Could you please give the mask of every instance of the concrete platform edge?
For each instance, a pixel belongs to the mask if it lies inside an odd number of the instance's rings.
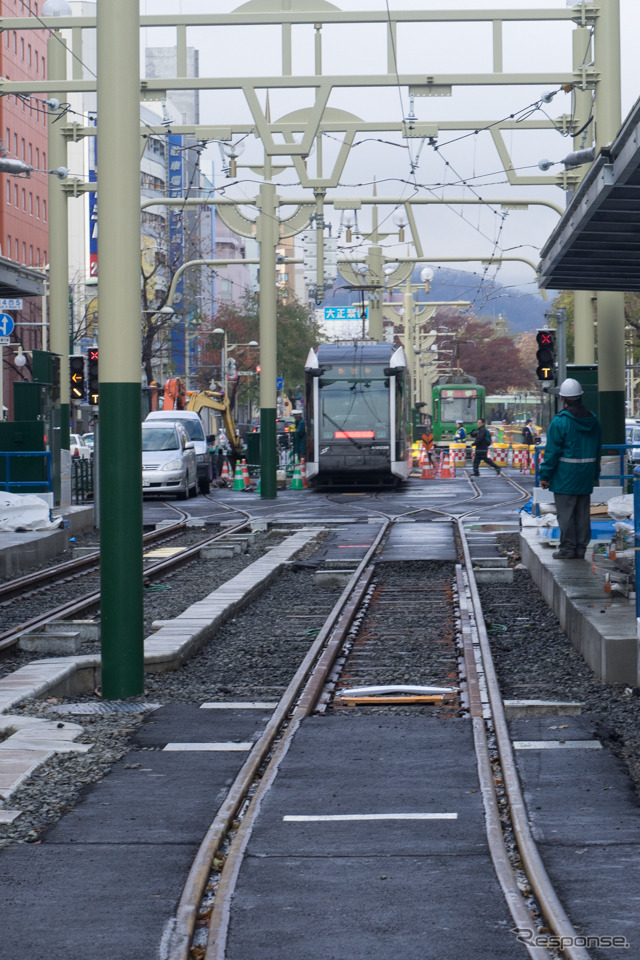
[[[606,682],[636,687],[638,672],[638,646],[635,605],[623,600],[609,601],[603,591],[601,582],[592,576],[587,561],[554,561],[549,550],[543,546],[535,529],[523,528],[520,533],[521,558],[550,608],[556,615],[571,642],[600,679]],[[608,615],[607,610],[613,609],[611,603],[615,604],[615,616]],[[580,588],[576,589],[576,580],[580,580]]]

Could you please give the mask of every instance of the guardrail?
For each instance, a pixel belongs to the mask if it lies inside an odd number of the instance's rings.
[[[28,488],[34,492],[52,492],[52,464],[50,451],[1,451],[0,458],[4,459],[4,480],[0,480],[0,489],[10,492],[14,488]],[[29,480],[21,479],[11,480],[11,470],[12,462],[19,458],[37,458],[44,458],[46,470],[46,479],[36,480]]]
[[[72,475],[71,479],[72,487],[71,493],[73,502],[81,504],[93,499],[94,491],[94,464],[93,459],[86,459],[78,457],[72,457]]]
[[[613,453],[618,456],[620,471],[619,473],[601,475],[601,481],[604,477],[609,480],[618,480],[624,488],[625,481],[632,481],[634,477],[633,465],[629,465],[632,472],[625,472],[626,455],[628,450],[640,448],[640,443],[635,443],[631,444],[602,444],[601,449],[603,457],[608,453]],[[540,455],[544,453],[547,445],[537,445],[534,449],[533,454],[535,473],[535,478],[534,482],[535,486],[539,486],[539,477]]]

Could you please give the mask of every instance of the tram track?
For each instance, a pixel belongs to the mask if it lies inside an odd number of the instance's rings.
[[[168,960],[187,960],[198,916],[210,916],[205,960],[224,960],[233,893],[251,834],[263,800],[274,781],[302,720],[315,712],[321,714],[334,705],[349,663],[350,631],[362,632],[367,615],[361,612],[362,603],[375,607],[375,554],[393,522],[387,519],[374,543],[358,567],[284,695],[205,837],[183,892]],[[553,933],[569,944],[578,938],[547,876],[529,830],[489,646],[462,520],[456,520],[463,561],[456,566],[457,609],[463,670],[463,700],[455,696],[441,716],[455,716],[466,712],[471,718],[487,826],[487,839],[497,875],[516,928],[531,926],[532,912],[545,919]],[[532,960],[547,960],[558,955],[542,946],[526,946]],[[589,955],[583,948],[568,946],[564,955],[571,960],[587,960]],[[496,786],[505,780],[506,801]],[[359,709],[375,713],[378,707],[369,705]],[[205,888],[215,893],[201,901]],[[211,866],[223,862],[222,870]]]
[[[0,632],[0,657],[10,654],[23,636],[42,628],[49,622],[96,615],[100,610],[101,589],[95,589],[75,598],[50,605],[49,594],[53,590],[67,589],[69,584],[85,577],[98,576],[100,567],[100,554],[98,550],[88,555],[48,567],[20,578],[0,584],[0,608],[40,596],[44,597],[43,612]],[[201,550],[207,546],[244,531],[251,521],[248,512],[232,508],[242,516],[237,523],[213,534],[197,538],[197,542],[186,547],[172,556],[152,562],[145,562],[143,573],[145,584],[149,585],[168,575],[174,570],[197,559]],[[186,531],[188,522],[192,519],[186,511],[178,510],[180,515],[174,524],[145,534],[143,538],[143,547],[158,546],[173,542]]]

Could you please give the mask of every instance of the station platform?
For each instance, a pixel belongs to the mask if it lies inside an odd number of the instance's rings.
[[[584,560],[555,560],[550,542],[541,537],[538,528],[523,527],[521,531],[521,558],[548,605],[554,612],[572,643],[598,677],[605,682],[640,687],[638,622],[636,616],[635,599],[604,592],[604,577],[596,575],[592,567],[590,547]]]
[[[94,506],[70,506],[63,508],[57,508],[52,511],[52,521],[59,521],[58,527],[47,530],[31,531],[0,532],[0,577],[11,578],[18,576],[35,565],[51,560],[65,551],[69,546],[70,537],[91,531],[94,526]]]

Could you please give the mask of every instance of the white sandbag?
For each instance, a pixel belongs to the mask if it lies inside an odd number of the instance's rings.
[[[634,512],[633,503],[633,493],[621,496],[612,498],[607,502],[608,513],[611,518],[615,520],[625,520],[633,517]]]
[[[0,491],[0,532],[24,532],[31,531],[52,530],[60,527],[63,521],[59,520],[52,521],[48,505],[38,496],[31,494],[13,494],[8,492]]]

